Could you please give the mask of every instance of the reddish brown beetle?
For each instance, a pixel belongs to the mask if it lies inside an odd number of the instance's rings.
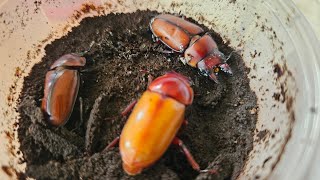
[[[181,58],[182,62],[187,64],[193,67],[197,67],[201,73],[218,83],[217,76],[220,70],[228,74],[232,75],[231,67],[225,62],[228,60],[223,53],[219,51],[216,43],[210,35],[206,33],[202,36],[200,36],[204,31],[202,28],[196,25],[181,18],[171,15],[167,14],[163,14],[155,17],[151,20],[150,24],[150,28],[155,38],[163,43],[173,51],[181,53],[185,52],[184,53],[184,58]]]
[[[61,126],[65,124],[68,120],[73,110],[74,105],[77,98],[78,93],[80,84],[80,74],[79,70],[86,65],[86,59],[83,55],[91,51],[91,49],[95,43],[93,40],[90,45],[89,49],[81,53],[73,53],[64,55],[55,61],[51,66],[49,70],[46,74],[44,88],[44,96],[42,99],[42,103],[41,108],[44,113],[48,119],[49,123],[55,126]],[[82,123],[82,101],[80,101],[80,119]]]
[[[117,138],[107,146],[106,150],[120,142],[120,152],[123,162],[123,167],[126,173],[133,175],[139,174],[144,169],[155,163],[165,152],[168,148],[170,144],[178,145],[185,154],[189,162],[196,171],[201,172],[217,173],[215,169],[209,170],[207,169],[201,170],[198,164],[194,159],[190,152],[180,139],[176,137],[177,133],[181,126],[185,121],[184,117],[186,106],[191,105],[192,104],[194,95],[193,90],[190,86],[190,80],[186,77],[180,74],[174,72],[170,72],[156,79],[150,83],[147,91],[145,91],[137,103],[138,104],[132,103],[126,108],[122,114],[127,114],[133,107],[133,110],[128,119],[122,131],[121,136]]]
[[[55,61],[51,66],[49,70],[46,75],[44,86],[44,95],[42,99],[42,103],[41,107],[43,111],[47,116],[50,123],[55,126],[60,126],[65,124],[68,120],[70,116],[78,94],[80,82],[80,78],[79,69],[86,65],[86,59],[78,54],[73,53],[64,55]]]
[[[46,74],[44,90],[44,96],[42,100],[42,109],[47,116],[50,123],[55,126],[60,126],[65,124],[68,120],[72,112],[77,96],[79,88],[80,82],[80,75],[78,70],[86,64],[86,59],[80,55],[74,54],[66,54],[61,57],[53,63],[49,70]]]

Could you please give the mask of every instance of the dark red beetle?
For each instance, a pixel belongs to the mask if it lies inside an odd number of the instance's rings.
[[[61,57],[53,63],[49,70],[46,74],[44,90],[44,96],[42,100],[42,109],[47,116],[50,123],[55,126],[60,126],[65,124],[68,120],[72,112],[77,96],[79,88],[80,82],[80,78],[79,69],[86,65],[86,59],[78,54],[66,54]]]
[[[189,65],[193,67],[197,67],[203,75],[209,76],[213,80],[218,83],[217,75],[220,70],[228,74],[232,75],[231,67],[225,62],[228,60],[223,53],[219,51],[216,43],[210,35],[206,33],[202,36],[199,35],[204,33],[204,30],[200,27],[181,18],[171,15],[167,14],[163,14],[155,17],[151,20],[150,24],[150,28],[156,40],[160,40],[162,42],[173,51],[181,53],[185,52],[184,53],[184,58],[181,59],[183,63],[187,63]]]

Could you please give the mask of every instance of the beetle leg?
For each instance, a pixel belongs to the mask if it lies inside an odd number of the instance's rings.
[[[184,57],[180,56],[179,59],[185,66],[188,62],[188,60]]]
[[[186,16],[182,15],[181,10],[180,10],[178,14],[179,14],[179,17],[180,15],[182,19],[185,20],[186,20]]]
[[[96,70],[98,68],[93,67],[92,68],[88,68],[80,70],[81,73],[89,73]]]
[[[154,35],[154,34],[151,35],[153,42],[157,42],[157,40],[155,36]]]
[[[79,97],[79,102],[80,106],[79,104],[80,108],[79,106],[80,116],[80,126],[83,122],[83,102],[82,97]]]
[[[132,101],[128,106],[127,104],[127,107],[121,112],[121,116],[123,117],[127,116],[134,107],[137,102],[137,100]],[[120,117],[119,116],[118,114],[117,116],[115,116],[107,118],[105,119],[111,120],[109,119],[113,120]]]
[[[105,149],[105,151],[107,151],[111,148],[115,146],[115,145],[119,143],[120,137],[119,136],[115,138]]]
[[[183,141],[176,137],[175,137],[172,143],[175,145],[177,145],[181,148],[183,152],[186,156],[189,163],[192,167],[195,170],[201,173],[207,173],[207,172],[211,174],[216,174],[218,173],[216,169],[209,169],[211,170],[207,169],[201,170],[199,164],[197,163],[188,149],[184,144]]]
[[[184,126],[186,126],[190,123],[185,119],[182,124]]]
[[[128,114],[133,108],[137,102],[137,100],[135,100],[129,104],[121,113],[122,116],[127,116]]]
[[[148,76],[148,80],[147,87],[149,87],[149,86],[153,80],[155,78],[153,76],[149,74]]]

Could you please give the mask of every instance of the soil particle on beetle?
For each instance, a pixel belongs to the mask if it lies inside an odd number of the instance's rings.
[[[239,55],[233,55],[228,62],[234,73],[233,77],[220,73],[219,77],[220,84],[216,84],[207,77],[200,75],[198,70],[179,62],[179,54],[162,54],[166,48],[162,45],[153,42],[148,26],[149,22],[157,13],[149,11],[140,11],[130,14],[112,14],[101,17],[86,18],[67,35],[53,42],[45,47],[46,54],[42,61],[34,66],[29,76],[25,78],[23,89],[20,98],[20,104],[18,109],[20,114],[18,134],[24,159],[26,163],[26,176],[33,177],[37,179],[212,179],[234,179],[238,176],[253,145],[253,131],[255,127],[257,115],[250,113],[251,109],[257,107],[255,94],[250,89],[247,74],[248,70]],[[152,166],[146,169],[139,175],[133,177],[126,175],[122,169],[120,155],[117,147],[110,151],[103,150],[119,134],[127,118],[120,115],[121,111],[132,101],[139,98],[146,89],[151,76],[157,77],[169,71],[176,71],[191,78],[195,94],[194,103],[186,109],[186,118],[189,123],[186,127],[182,127],[178,134],[179,138],[183,140],[203,169],[208,167],[218,169],[218,175],[200,174],[193,170],[182,153],[174,146],[170,146],[164,156]],[[63,127],[55,128],[46,123],[40,109],[45,74],[52,63],[61,56],[68,53],[85,51],[89,47],[93,40],[95,44],[86,56],[87,64],[81,73],[81,85],[78,96],[82,98],[83,104],[82,116],[84,121],[80,125],[80,103],[77,101],[70,119]],[[218,34],[202,26],[207,31],[212,35],[222,52],[227,55],[234,50],[226,45]]]

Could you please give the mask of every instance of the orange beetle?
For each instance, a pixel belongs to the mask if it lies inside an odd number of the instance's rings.
[[[200,36],[204,31],[202,28],[196,25],[181,18],[172,15],[166,14],[162,14],[153,18],[150,23],[150,28],[155,38],[163,43],[173,51],[181,53],[185,52],[184,53],[184,58],[181,58],[182,62],[199,69],[201,73],[218,83],[217,75],[220,70],[228,74],[232,75],[231,69],[226,62],[230,57],[226,58],[224,54],[218,50],[217,44],[210,35],[206,33],[202,36]]]
[[[42,105],[41,107],[46,116],[48,117],[49,123],[55,126],[60,126],[65,124],[68,120],[72,112],[75,103],[79,88],[80,81],[80,77],[78,69],[85,66],[86,62],[85,58],[76,54],[66,54],[54,62],[46,74],[44,90],[44,96],[42,100]]]
[[[184,121],[184,115],[186,106],[192,103],[194,94],[188,78],[180,74],[174,72],[170,72],[156,79],[149,85],[148,90],[144,92],[140,99],[135,106],[131,103],[128,107],[133,109],[122,131],[121,135],[108,145],[106,149],[112,148],[120,140],[120,153],[122,158],[124,171],[130,175],[135,175],[140,173],[144,169],[155,163],[165,152],[171,143],[175,144],[181,147],[183,151],[186,155],[188,160],[194,169],[200,172],[216,172],[213,170],[200,170],[199,166],[181,140],[176,137],[177,132]],[[128,108],[126,108],[125,112],[128,112]]]

